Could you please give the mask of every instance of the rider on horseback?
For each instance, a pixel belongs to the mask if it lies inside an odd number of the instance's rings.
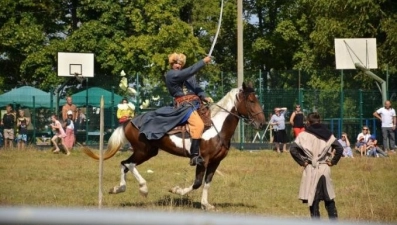
[[[182,69],[186,61],[186,56],[183,54],[174,53],[169,56],[169,62],[171,69],[165,74],[166,85],[170,94],[174,97],[175,105],[176,108],[185,107],[190,108],[190,110],[186,110],[186,112],[181,123],[186,122],[189,124],[190,134],[192,139],[190,151],[190,165],[195,166],[203,163],[204,159],[200,156],[199,151],[201,136],[204,130],[204,124],[197,111],[197,110],[202,102],[213,102],[212,98],[206,96],[204,92],[198,84],[195,74],[208,63],[212,60],[209,56],[208,56],[189,67],[184,69]]]

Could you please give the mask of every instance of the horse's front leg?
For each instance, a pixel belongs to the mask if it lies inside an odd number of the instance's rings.
[[[206,169],[205,166],[196,166],[196,172],[195,179],[194,183],[190,186],[185,188],[182,188],[178,186],[176,186],[170,189],[169,192],[176,194],[182,195],[182,196],[192,191],[193,190],[198,189],[202,184],[203,179],[204,175]]]
[[[111,189],[110,189],[109,193],[114,194],[125,192],[126,188],[126,175],[130,170],[138,182],[140,194],[146,197],[148,193],[148,189],[146,184],[146,180],[141,176],[139,172],[136,168],[136,164],[134,163],[128,162],[128,160],[122,162],[120,167],[121,169],[121,178],[119,186],[116,186]]]
[[[201,203],[201,208],[205,210],[212,210],[216,208],[208,202],[208,191],[213,177],[220,163],[221,162],[217,162],[215,163],[210,163],[207,168],[205,175],[205,181],[202,194]]]

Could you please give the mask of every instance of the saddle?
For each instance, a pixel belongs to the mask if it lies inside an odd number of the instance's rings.
[[[204,124],[204,131],[208,130],[212,125],[211,118],[211,112],[209,106],[204,104],[200,104],[200,107],[197,111]],[[166,133],[169,134],[169,135],[181,133],[182,138],[186,138],[190,136],[189,133],[188,123],[184,123],[175,127],[171,130]],[[187,131],[187,136],[186,134]]]

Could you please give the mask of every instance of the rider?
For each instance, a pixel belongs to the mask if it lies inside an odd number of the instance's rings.
[[[212,98],[206,96],[204,92],[198,84],[195,74],[208,63],[211,61],[211,57],[208,56],[189,67],[184,69],[182,69],[186,61],[186,55],[179,53],[173,53],[169,55],[169,62],[171,69],[165,74],[166,85],[175,102],[176,108],[185,107],[190,108],[190,110],[185,110],[186,113],[181,122],[187,122],[189,124],[190,134],[192,138],[190,152],[190,165],[193,166],[204,163],[204,159],[199,155],[199,151],[201,136],[204,130],[204,124],[197,111],[200,106],[201,102],[213,102]]]

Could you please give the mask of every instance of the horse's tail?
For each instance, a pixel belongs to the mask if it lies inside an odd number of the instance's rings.
[[[119,126],[112,134],[109,140],[108,141],[107,149],[104,154],[103,156],[103,160],[105,160],[109,159],[114,156],[117,152],[127,141],[124,132],[124,126]],[[83,148],[83,152],[93,159],[99,160],[100,156],[92,151],[91,149],[85,146]]]

